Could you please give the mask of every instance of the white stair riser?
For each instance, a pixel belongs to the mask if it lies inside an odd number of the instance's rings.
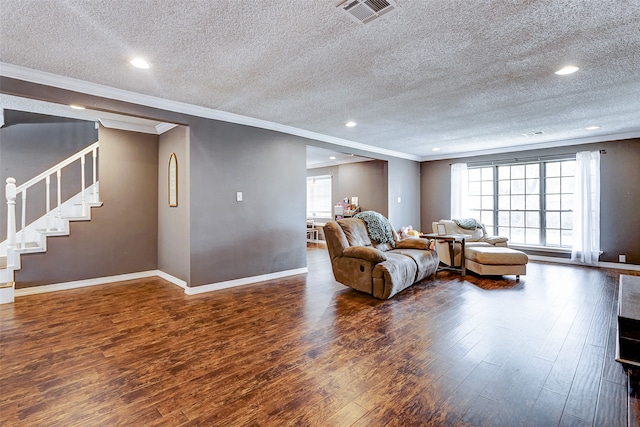
[[[14,283],[14,271],[21,269],[21,254],[47,252],[47,236],[68,236],[70,230],[69,221],[86,221],[91,219],[91,208],[102,206],[102,202],[94,202],[94,186],[90,185],[84,192],[86,202],[84,208],[82,202],[82,193],[77,194],[65,202],[61,204],[60,209],[51,210],[49,215],[44,215],[18,232],[16,236],[16,247],[12,249],[7,248],[7,241],[0,242],[0,257],[6,257],[6,268],[0,268],[0,284]],[[10,303],[14,302],[14,286],[0,287],[0,304]],[[99,188],[99,183],[95,186]]]

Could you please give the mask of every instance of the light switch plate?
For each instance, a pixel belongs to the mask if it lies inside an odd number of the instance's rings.
[[[243,201],[243,193],[241,192],[237,192],[236,195],[236,201],[240,202]]]

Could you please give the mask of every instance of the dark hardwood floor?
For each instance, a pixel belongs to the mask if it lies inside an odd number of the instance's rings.
[[[334,282],[326,249],[318,247],[308,249],[308,274],[194,296],[159,278],[146,279],[18,298],[14,304],[0,306],[0,423],[4,426],[292,426],[626,426],[629,414],[634,425],[640,412],[635,398],[627,407],[628,381],[622,366],[614,360],[615,347],[618,271],[530,262],[527,275],[517,282],[510,278],[495,280],[443,272],[383,302]]]

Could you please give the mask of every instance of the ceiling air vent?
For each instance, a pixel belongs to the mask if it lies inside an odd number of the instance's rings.
[[[397,4],[392,0],[343,0],[336,7],[354,21],[362,24],[366,24],[398,8]]]
[[[544,135],[546,133],[543,131],[537,131],[528,133],[521,134],[524,136],[528,137]]]

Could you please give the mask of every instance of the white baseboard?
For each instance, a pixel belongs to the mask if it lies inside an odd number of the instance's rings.
[[[38,286],[20,289],[15,289],[14,296],[19,297],[73,289],[91,286],[107,284],[115,282],[153,277],[157,276],[182,288],[187,295],[192,295],[265,281],[300,274],[304,274],[308,272],[307,267],[296,269],[238,279],[194,287],[188,287],[186,281],[180,279],[159,270],[152,270],[141,272],[110,276],[105,277]]]
[[[184,292],[188,295],[193,295],[218,290],[251,284],[264,281],[276,279],[289,276],[308,273],[308,267],[296,269],[261,275],[221,282],[186,288]]]
[[[186,290],[188,287],[187,282],[183,280],[164,272],[160,270],[156,270],[156,275]]]
[[[528,255],[529,260],[538,261],[551,262],[555,263],[594,267],[616,269],[632,271],[640,271],[640,265],[623,263],[605,262],[600,262],[596,265],[587,264],[575,261],[568,258],[562,258],[532,255]]]
[[[17,297],[66,290],[74,289],[78,288],[105,284],[115,282],[145,278],[157,276],[158,270],[152,270],[148,271],[110,276],[90,279],[66,282],[20,289],[15,289],[15,296]]]

